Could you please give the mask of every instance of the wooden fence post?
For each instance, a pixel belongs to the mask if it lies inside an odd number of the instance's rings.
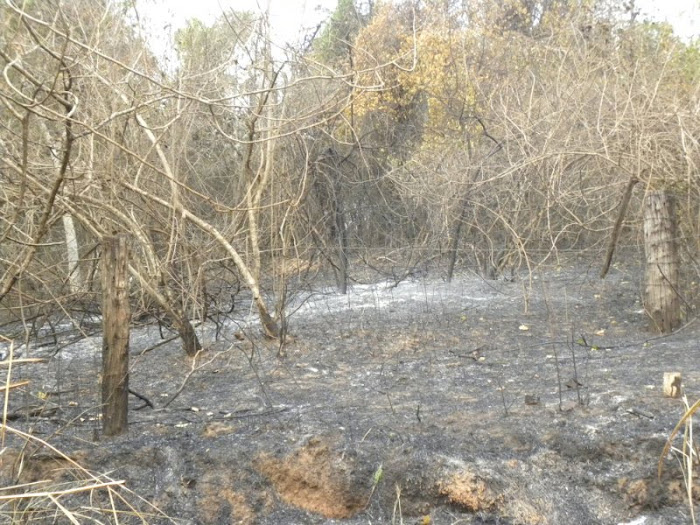
[[[644,307],[652,322],[652,328],[662,332],[669,332],[680,325],[681,317],[679,290],[679,262],[675,236],[676,232],[674,200],[671,195],[664,191],[655,191],[646,195],[644,210],[644,240],[646,260],[645,273],[645,288]]]
[[[103,238],[102,269],[103,349],[102,354],[103,367],[102,376],[102,396],[103,432],[105,436],[112,436],[125,432],[127,428],[128,388],[128,367],[130,316],[128,272],[128,236],[122,235]]]

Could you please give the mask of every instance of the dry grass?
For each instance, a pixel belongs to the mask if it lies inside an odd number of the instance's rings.
[[[694,440],[693,429],[693,416],[700,408],[700,399],[690,406],[685,394],[682,398],[685,408],[685,412],[669,436],[658,463],[658,475],[660,479],[663,471],[663,463],[669,452],[673,452],[677,459],[682,472],[686,496],[693,525],[697,523],[695,512],[695,506],[696,492],[700,492],[700,487],[694,474],[700,463],[698,450],[698,446]],[[683,430],[681,447],[675,447],[672,442],[678,433]]]
[[[2,422],[0,429],[0,477],[6,485],[0,489],[0,520],[10,523],[44,523],[48,521],[74,524],[95,523],[136,523],[175,522],[152,504],[128,489],[124,480],[116,480],[105,474],[95,474],[80,465],[77,461],[44,440],[7,424],[7,418],[10,394],[18,387],[26,386],[27,381],[12,383],[11,377],[13,366],[19,362],[31,364],[32,359],[14,359],[14,342],[0,335],[0,340],[9,344],[9,354],[6,360],[0,362],[0,368],[7,370],[4,380]],[[5,446],[11,440],[13,447]]]

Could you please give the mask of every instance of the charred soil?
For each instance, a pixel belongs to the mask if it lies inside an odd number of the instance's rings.
[[[344,297],[328,289],[300,296],[290,308],[290,339],[281,358],[278,344],[262,337],[248,317],[233,318],[218,335],[208,323],[197,328],[205,349],[195,360],[186,357],[176,341],[153,348],[160,338],[156,325],[145,325],[132,331],[130,387],[154,403],[154,409],[132,396],[129,433],[115,438],[101,438],[97,416],[100,334],[85,338],[57,352],[55,347],[32,347],[24,353],[49,361],[14,369],[13,380],[29,379],[30,385],[9,399],[13,425],[44,438],[94,472],[106,472],[179,523],[346,524],[393,523],[615,524],[620,523],[670,524],[691,522],[678,462],[668,457],[662,479],[657,479],[657,463],[667,438],[684,411],[680,401],[662,396],[662,373],[681,371],[685,390],[692,403],[700,394],[700,362],[697,344],[700,326],[692,317],[672,335],[660,336],[648,330],[640,299],[641,275],[638,268],[615,269],[603,280],[578,265],[536,273],[514,282],[486,281],[468,273],[449,283],[431,277],[398,283],[355,284]],[[17,466],[22,442],[10,435],[0,465],[3,484],[65,478],[67,466],[36,445],[24,447],[21,475]],[[167,523],[167,518],[153,514],[146,522]]]

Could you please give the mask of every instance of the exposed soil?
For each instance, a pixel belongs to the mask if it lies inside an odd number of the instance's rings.
[[[406,282],[354,285],[346,297],[325,289],[298,299],[289,325],[293,338],[280,358],[278,345],[261,337],[253,320],[244,314],[229,323],[217,339],[212,325],[198,327],[206,350],[192,363],[174,341],[145,352],[160,340],[157,326],[149,324],[133,330],[130,387],[155,403],[153,410],[133,396],[128,434],[112,439],[100,438],[96,410],[101,340],[98,333],[59,351],[35,345],[25,355],[50,358],[48,362],[14,368],[13,380],[30,379],[30,386],[10,398],[11,424],[47,440],[94,472],[107,472],[180,523],[347,524],[389,523],[652,524],[691,523],[678,461],[668,457],[661,480],[657,479],[657,463],[667,438],[684,411],[680,400],[662,396],[662,373],[678,370],[691,403],[700,396],[699,323],[693,318],[674,334],[660,337],[649,330],[640,302],[641,274],[638,268],[614,269],[603,281],[580,265],[535,274],[532,281],[486,281],[468,273],[447,284],[434,275]],[[15,477],[20,439],[9,435],[0,463],[3,483],[43,480],[65,481],[73,469],[49,451],[30,446],[25,451],[22,475]],[[167,519],[153,512],[145,521],[165,524]]]

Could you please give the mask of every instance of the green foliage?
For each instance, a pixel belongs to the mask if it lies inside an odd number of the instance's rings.
[[[189,71],[205,71],[235,61],[238,48],[250,35],[254,27],[254,18],[252,14],[247,12],[231,12],[218,19],[209,27],[197,18],[188,20],[186,27],[178,30],[175,36],[175,45],[177,53],[183,68]]]
[[[677,53],[675,62],[684,84],[689,87],[700,83],[700,40],[697,40],[688,45],[683,45]]]
[[[313,47],[315,55],[319,61],[334,66],[348,63],[351,58],[353,41],[366,22],[365,17],[361,15],[354,0],[339,0],[336,9],[321,34],[314,42]]]

